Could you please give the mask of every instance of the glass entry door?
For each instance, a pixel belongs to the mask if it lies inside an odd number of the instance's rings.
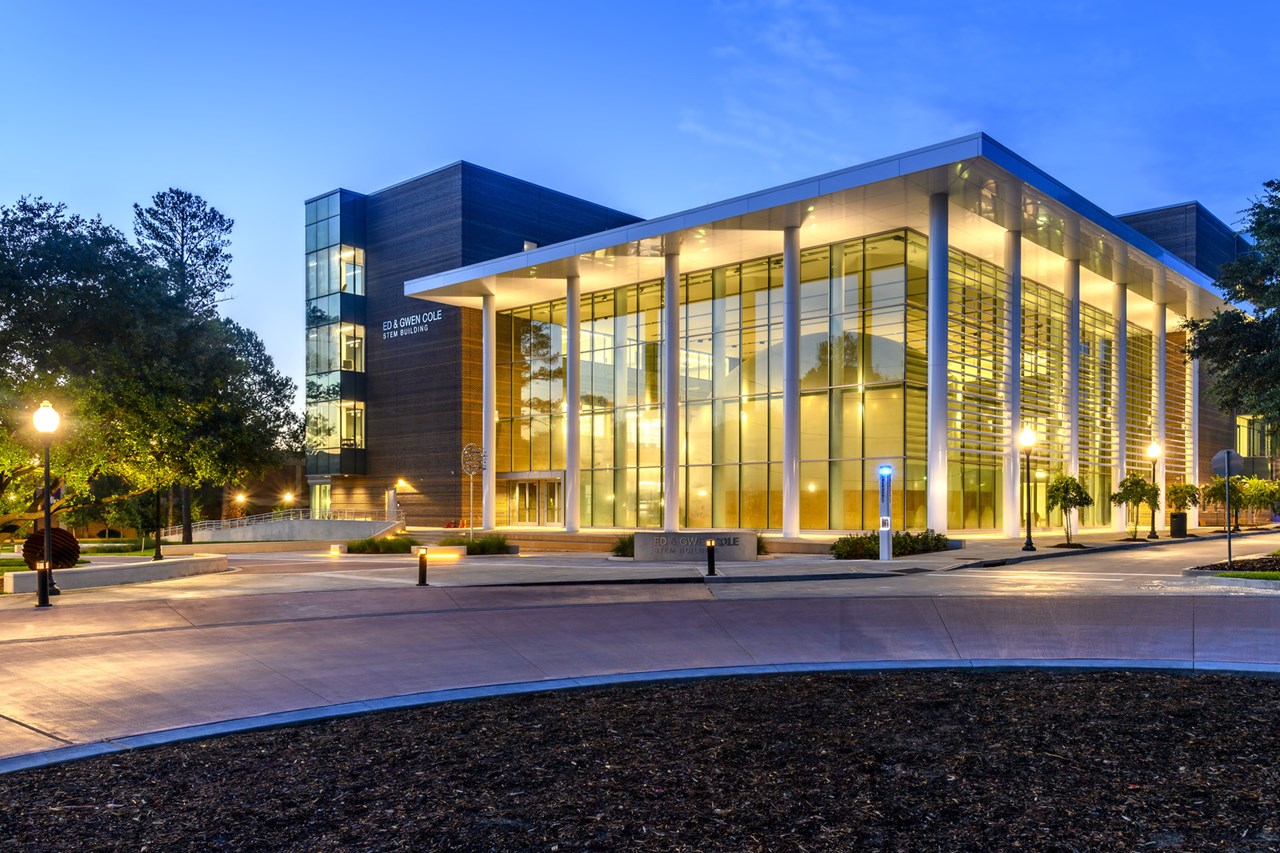
[[[537,525],[539,521],[539,481],[516,481],[511,485],[512,522],[517,525]]]
[[[515,525],[544,526],[561,524],[561,504],[562,484],[556,480],[520,480],[510,482],[509,499],[511,523]]]
[[[561,483],[557,481],[544,481],[542,492],[544,496],[543,511],[543,525],[561,525],[561,509],[560,505]]]

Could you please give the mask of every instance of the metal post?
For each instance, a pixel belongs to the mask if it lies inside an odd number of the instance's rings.
[[[52,568],[51,554],[52,548],[51,521],[50,466],[50,443],[45,441],[44,448],[44,541],[43,566],[37,566],[37,607],[47,607],[52,604],[49,600]]]
[[[1026,493],[1026,538],[1022,551],[1027,552],[1033,552],[1037,550],[1033,542],[1031,529],[1032,523],[1032,494],[1033,482],[1031,478],[1031,452],[1029,448],[1025,454],[1025,474],[1024,478]]]
[[[417,586],[427,586],[427,572],[428,550],[428,546],[421,546],[418,555],[418,575]]]
[[[716,576],[715,557],[715,539],[706,539],[707,557],[707,576],[710,577]]]
[[[1160,538],[1156,530],[1156,511],[1154,507],[1149,507],[1151,514],[1151,524],[1150,531],[1147,537],[1150,540],[1156,540]],[[1156,486],[1157,466],[1157,461],[1154,457],[1152,460],[1152,485]]]
[[[474,541],[474,475],[469,476],[469,506],[468,529],[468,539]]]
[[[1231,450],[1226,449],[1226,462],[1224,483],[1225,505],[1226,518],[1225,523],[1227,535],[1227,561],[1228,571],[1232,571],[1232,526],[1230,497],[1231,477]]]

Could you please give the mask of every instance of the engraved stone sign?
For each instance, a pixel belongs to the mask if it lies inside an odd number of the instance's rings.
[[[634,560],[639,561],[670,561],[705,562],[707,558],[707,540],[716,540],[716,561],[753,561],[757,559],[756,533],[752,530],[720,530],[716,531],[647,532],[638,530],[634,535]]]

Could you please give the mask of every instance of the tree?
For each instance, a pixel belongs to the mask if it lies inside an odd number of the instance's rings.
[[[1159,486],[1149,483],[1139,474],[1135,472],[1127,475],[1120,483],[1118,491],[1109,496],[1111,503],[1116,506],[1125,505],[1128,509],[1128,514],[1132,529],[1130,538],[1136,541],[1138,526],[1138,510],[1143,503],[1151,507],[1153,512],[1159,507]]]
[[[1184,512],[1190,507],[1199,506],[1199,491],[1194,484],[1184,483],[1170,484],[1165,491],[1169,508],[1175,512]]]
[[[1280,384],[1273,380],[1280,372],[1280,180],[1266,181],[1264,194],[1243,211],[1245,228],[1255,240],[1254,249],[1222,267],[1217,283],[1230,307],[1216,310],[1209,318],[1187,320],[1188,342],[1186,350],[1190,357],[1202,360],[1215,380],[1208,392],[1224,411],[1247,413],[1260,417],[1271,431],[1280,426]]]
[[[1258,511],[1266,511],[1268,522],[1277,498],[1277,482],[1252,476],[1243,480],[1241,487],[1240,508],[1250,510],[1252,526],[1258,527],[1257,515]]]
[[[171,188],[153,196],[151,206],[145,209],[134,204],[134,233],[143,256],[164,271],[171,293],[199,314],[206,316],[212,315],[219,296],[231,286],[230,271],[229,235],[235,222],[207,204],[201,197],[180,189]]]
[[[1071,546],[1071,514],[1074,510],[1092,506],[1095,502],[1076,477],[1061,474],[1054,477],[1048,485],[1046,494],[1048,510],[1061,509],[1063,516],[1064,532],[1067,545]]]
[[[212,318],[220,294],[230,287],[230,233],[235,223],[198,196],[183,190],[171,188],[153,196],[151,206],[147,208],[134,204],[134,233],[142,254],[163,271],[171,293],[191,307],[197,319]],[[179,481],[183,543],[192,542],[191,488],[195,481],[184,479]]]
[[[23,199],[11,207],[0,207],[0,345],[7,356],[0,364],[0,526],[19,526],[42,515],[35,490],[42,481],[38,441],[31,427],[30,412],[41,399],[49,398],[64,417],[52,449],[58,512],[108,503],[178,482],[225,482],[260,472],[300,445],[300,417],[292,411],[293,384],[276,370],[256,334],[203,309],[197,294],[173,286],[173,279],[116,230],[39,199]]]
[[[1209,483],[1201,488],[1201,501],[1204,505],[1225,507],[1228,485],[1228,480],[1222,477],[1214,476]],[[1238,529],[1238,521],[1243,501],[1242,484],[1244,479],[1241,475],[1231,476],[1229,481],[1230,495],[1230,505],[1234,519],[1227,519],[1223,525],[1229,525],[1234,520],[1234,527]]]

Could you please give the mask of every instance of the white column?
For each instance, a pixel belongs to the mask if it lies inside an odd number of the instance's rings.
[[[800,288],[799,273],[800,255],[798,226],[786,226],[783,235],[783,374],[782,531],[784,537],[793,538],[800,535],[800,514],[799,509],[800,487],[799,461],[800,449],[800,371],[799,366],[800,346]]]
[[[1198,359],[1191,362],[1191,383],[1189,391],[1190,421],[1190,442],[1191,446],[1190,459],[1190,474],[1187,481],[1200,486],[1200,458],[1199,445],[1200,423],[1200,367]],[[1198,507],[1189,507],[1187,521],[1189,529],[1198,527]]]
[[[1115,343],[1115,362],[1116,370],[1113,399],[1113,423],[1116,431],[1115,456],[1112,479],[1112,490],[1118,490],[1119,483],[1127,474],[1127,338],[1127,285],[1124,280],[1126,276],[1123,271],[1116,276],[1118,280],[1113,286],[1113,312]],[[1113,509],[1113,529],[1123,531],[1127,526],[1127,508],[1122,505]]]
[[[948,346],[949,268],[948,195],[944,192],[930,195],[927,288],[927,449],[927,526],[936,532],[945,533],[947,529],[947,489],[948,467],[947,433],[948,417]]]
[[[1006,446],[1004,466],[1003,528],[1006,537],[1017,538],[1020,530],[1020,475],[1018,435],[1022,427],[1021,416],[1022,316],[1021,232],[1016,230],[1005,232],[1004,264],[1008,285],[1008,298],[1005,333],[1006,345],[1005,369],[1006,375],[1005,392]]]
[[[1162,529],[1165,525],[1165,513],[1168,509],[1166,491],[1166,471],[1168,452],[1166,424],[1167,394],[1167,306],[1163,289],[1159,289],[1155,306],[1154,331],[1156,353],[1155,358],[1155,406],[1153,430],[1153,436],[1162,449],[1157,465],[1156,481],[1160,489],[1162,509],[1156,514],[1156,527]]]
[[[485,465],[482,474],[482,529],[489,530],[495,528],[495,472],[496,440],[496,307],[494,294],[486,294],[482,298],[482,444],[485,455]]]
[[[1067,332],[1066,346],[1067,350],[1067,387],[1066,422],[1068,426],[1067,449],[1068,453],[1067,472],[1070,476],[1078,477],[1080,473],[1080,429],[1079,424],[1081,357],[1080,264],[1079,259],[1066,259],[1064,263],[1064,308],[1066,312]]]
[[[679,318],[680,298],[679,288],[680,262],[678,249],[669,245],[664,256],[664,313],[665,321],[663,387],[663,463],[664,471],[663,514],[664,531],[673,532],[679,530],[680,440],[679,370],[680,326]]]
[[[565,468],[563,483],[562,508],[564,515],[564,525],[567,532],[578,532],[580,521],[580,435],[581,413],[580,375],[581,357],[581,308],[580,277],[576,274],[566,277],[566,330],[567,342],[565,395],[566,399]]]

